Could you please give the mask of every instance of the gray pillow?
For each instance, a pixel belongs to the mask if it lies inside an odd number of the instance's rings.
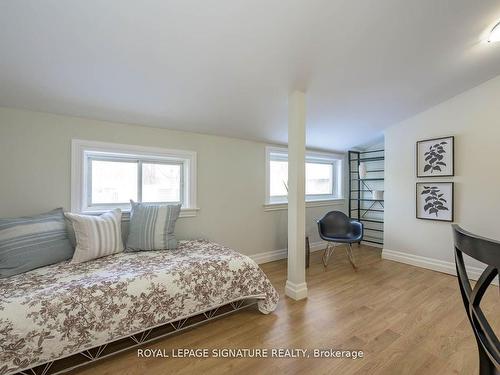
[[[5,219],[0,219],[0,278],[4,278],[10,276],[26,272],[34,269],[63,261],[71,258],[73,254],[73,249],[68,238],[65,220],[62,207],[52,211],[31,217],[25,217]]]
[[[175,224],[180,212],[181,205],[163,205],[138,203],[131,201],[131,212],[129,228],[129,233],[126,248],[127,251],[157,250],[176,249],[177,245],[177,241],[174,234]]]
[[[121,252],[124,250],[121,232],[121,220],[122,214],[121,209],[117,208],[114,210],[104,213],[99,216],[68,213],[65,214],[67,218],[71,220],[76,238],[76,248],[71,263],[80,263]]]

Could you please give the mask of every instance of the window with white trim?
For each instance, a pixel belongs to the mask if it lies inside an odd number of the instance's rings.
[[[338,199],[342,199],[342,173],[343,155],[314,152],[307,152],[305,168],[306,176],[306,201],[316,201]],[[266,147],[266,204],[281,203],[287,203],[288,187],[288,152],[286,148],[270,147]]]
[[[190,151],[165,149],[73,140],[72,149],[72,211],[87,213],[98,213],[117,207],[126,211],[130,209],[130,200],[147,203],[161,203],[182,204],[181,215],[186,216],[186,212],[194,213],[196,209],[196,153]]]

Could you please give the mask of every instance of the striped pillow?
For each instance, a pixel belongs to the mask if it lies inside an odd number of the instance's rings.
[[[132,206],[127,244],[127,250],[131,251],[176,249],[177,245],[177,241],[174,232],[175,224],[180,212],[181,204],[175,205],[142,204],[131,201]]]
[[[73,249],[69,241],[62,207],[50,212],[31,217],[23,217],[12,219],[0,219],[0,278],[6,277],[26,272],[41,267],[53,264],[65,260],[70,259],[73,253]]]
[[[71,220],[75,233],[77,246],[71,262],[76,263],[84,262],[124,251],[121,232],[121,219],[122,213],[120,209],[116,209],[98,216],[82,215],[70,213],[66,213],[66,217]]]

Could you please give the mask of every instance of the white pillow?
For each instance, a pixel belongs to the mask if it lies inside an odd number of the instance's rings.
[[[76,240],[76,248],[71,263],[80,263],[117,253],[122,252],[124,248],[121,233],[121,219],[122,213],[120,209],[116,209],[98,216],[84,215],[69,213],[65,214],[67,218],[71,220],[74,229]]]

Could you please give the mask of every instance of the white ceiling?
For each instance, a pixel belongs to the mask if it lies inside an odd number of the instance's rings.
[[[384,128],[500,74],[500,43],[487,45],[479,42],[482,33],[500,19],[500,2],[496,0],[377,0],[197,0],[78,0],[0,0],[0,105],[93,118],[283,143],[287,142],[287,93],[294,88],[306,89],[308,101],[308,146],[326,149],[343,150],[379,137]]]

